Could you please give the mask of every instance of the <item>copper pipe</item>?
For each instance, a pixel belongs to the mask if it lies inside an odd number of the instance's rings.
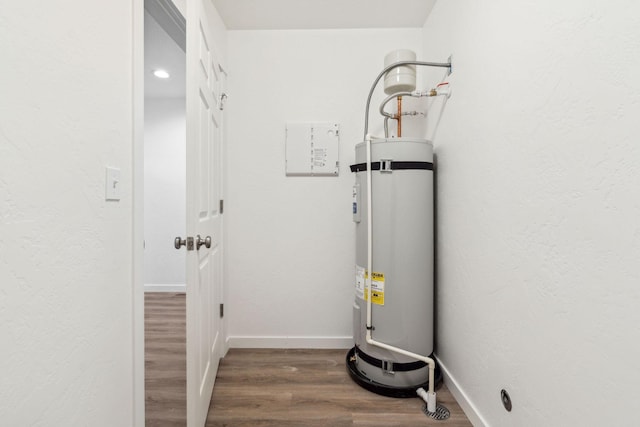
[[[397,101],[397,137],[401,137],[402,123],[402,96],[398,96]]]

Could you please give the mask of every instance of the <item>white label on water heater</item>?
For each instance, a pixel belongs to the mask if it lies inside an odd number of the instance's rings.
[[[352,200],[352,207],[353,221],[357,223],[361,222],[360,205],[360,188],[359,184],[353,185]]]
[[[356,274],[355,289],[356,297],[362,299],[364,299],[365,280],[365,268],[356,265]]]

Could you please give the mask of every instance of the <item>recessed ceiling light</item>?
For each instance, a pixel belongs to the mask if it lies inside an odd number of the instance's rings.
[[[165,70],[159,69],[153,71],[154,76],[158,77],[156,78],[166,79],[170,77],[170,74]]]

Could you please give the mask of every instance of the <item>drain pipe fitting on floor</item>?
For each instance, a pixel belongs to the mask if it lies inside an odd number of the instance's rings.
[[[426,403],[428,412],[436,412],[435,375],[435,361],[430,357],[421,355],[405,350],[380,342],[374,340],[372,336],[372,278],[373,274],[372,263],[372,236],[373,232],[372,221],[372,170],[371,165],[372,161],[371,148],[372,136],[368,133],[365,138],[366,146],[366,153],[367,171],[366,175],[367,181],[367,274],[366,282],[368,300],[367,305],[366,343],[378,347],[422,361],[426,363],[429,369],[429,391],[425,392],[423,388],[419,388],[416,392]]]

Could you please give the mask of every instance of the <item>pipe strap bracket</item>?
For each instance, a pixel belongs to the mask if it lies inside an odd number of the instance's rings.
[[[373,366],[380,368],[387,372],[406,372],[415,370],[420,369],[427,366],[426,362],[420,361],[405,363],[398,363],[386,360],[382,360],[369,355],[357,347],[355,352],[358,358],[367,363]]]

